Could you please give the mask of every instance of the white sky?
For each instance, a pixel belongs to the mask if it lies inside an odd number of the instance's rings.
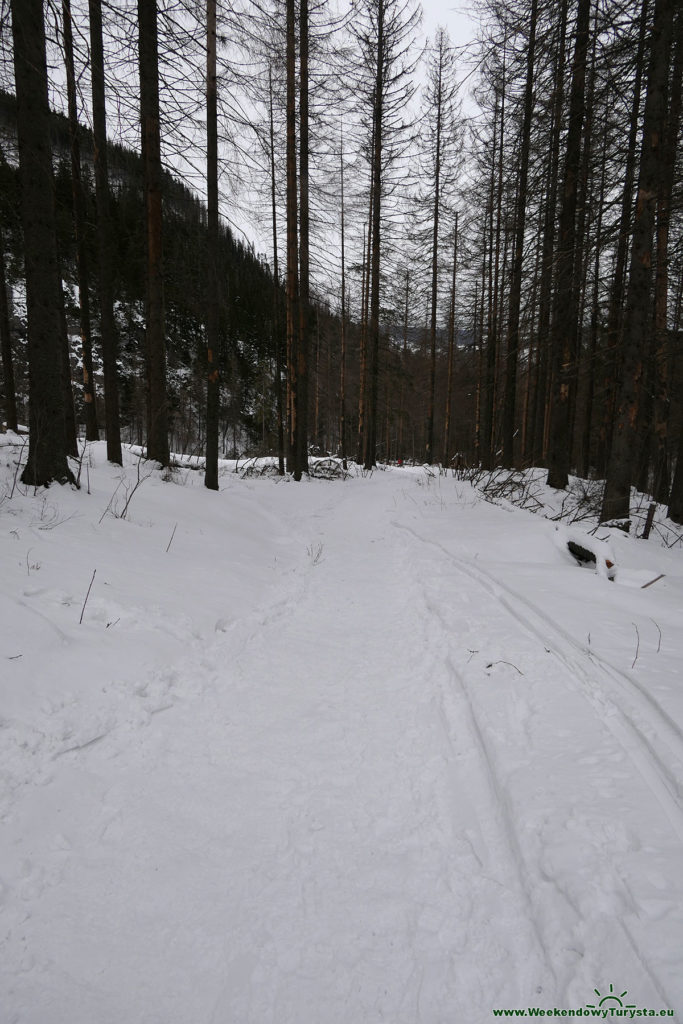
[[[452,43],[457,47],[468,44],[474,39],[476,28],[476,19],[466,12],[470,5],[463,2],[450,3],[445,0],[422,0],[423,14],[423,30],[429,37],[433,34],[438,25],[442,25],[448,30]]]

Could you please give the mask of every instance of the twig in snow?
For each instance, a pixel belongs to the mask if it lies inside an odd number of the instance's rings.
[[[655,619],[651,619],[655,625],[658,631],[659,637],[658,642],[657,653],[660,653],[661,647],[662,635],[662,631]]]
[[[170,548],[177,528],[177,521],[173,529],[171,536],[166,549],[167,554]]]
[[[124,481],[124,477],[122,475],[110,499],[108,504],[98,522],[98,526],[110,510],[114,499],[119,489]]]
[[[631,623],[634,627],[636,633],[637,641],[635,656],[631,667],[634,667],[638,658],[639,652],[639,644],[640,642],[639,633],[636,623]]]
[[[664,578],[665,574],[659,574],[659,575],[642,586],[641,589],[645,589],[652,585],[658,581],[662,578]]]
[[[508,665],[516,670],[522,677],[524,674],[517,666],[512,663],[508,661],[502,660],[497,661],[493,662],[486,665],[487,669],[491,668],[498,664],[503,664]]]
[[[94,580],[96,572],[96,568],[93,572],[91,580],[86,595],[83,605],[79,621],[79,624],[82,624],[85,609],[89,596]]]

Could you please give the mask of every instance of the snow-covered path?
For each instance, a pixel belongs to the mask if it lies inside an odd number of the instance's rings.
[[[464,484],[396,473],[343,483],[287,485],[233,482],[217,516],[198,530],[212,549],[195,571],[217,573],[215,592],[204,593],[181,631],[181,610],[192,590],[191,521],[184,519],[174,571],[158,577],[158,589],[177,587],[176,644],[146,668],[105,717],[105,725],[65,742],[7,805],[3,820],[11,836],[3,896],[3,986],[8,994],[5,1024],[356,1024],[483,1024],[497,1007],[584,1007],[612,985],[638,1006],[683,1009],[683,810],[683,700],[675,671],[683,573],[669,583],[668,604],[655,593],[608,583],[563,561],[553,544],[551,524],[476,502]],[[665,643],[645,641],[636,672],[621,637],[632,621],[655,620]],[[133,625],[120,641],[126,680],[134,676],[123,649],[135,632]],[[102,721],[79,692],[83,713]]]

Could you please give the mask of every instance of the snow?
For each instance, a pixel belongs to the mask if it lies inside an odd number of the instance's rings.
[[[582,571],[558,545],[555,524],[521,509],[484,502],[470,484],[407,467],[341,481],[242,479],[224,465],[217,495],[189,468],[150,474],[132,495],[126,518],[118,517],[137,480],[137,457],[129,450],[123,482],[101,444],[89,446],[78,491],[57,487],[35,493],[13,485],[16,451],[0,441],[0,663],[0,1018],[4,1024],[411,1024],[484,1024],[498,1007],[584,1007],[612,985],[638,1007],[683,1009],[683,815],[682,552],[612,533],[617,579]]]

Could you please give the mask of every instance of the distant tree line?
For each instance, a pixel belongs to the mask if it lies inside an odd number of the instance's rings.
[[[680,129],[683,16],[675,0],[630,0],[618,5],[589,0],[477,0],[481,35],[467,54],[440,28],[420,55],[418,6],[396,0],[361,0],[345,12],[300,0],[225,8],[220,0],[139,0],[119,14],[94,0],[63,1],[57,30],[39,0],[15,0],[10,4],[15,96],[2,96],[5,125],[16,120],[18,160],[8,150],[1,164],[6,196],[23,195],[20,223],[12,199],[2,201],[4,290],[25,280],[30,444],[24,478],[34,483],[68,479],[78,420],[91,439],[105,426],[110,459],[120,460],[120,436],[133,437],[162,465],[176,449],[205,451],[207,487],[216,488],[220,452],[271,453],[300,480],[313,447],[364,463],[408,458],[447,465],[455,458],[487,466],[545,465],[551,486],[565,488],[571,472],[606,479],[602,521],[628,523],[631,486],[650,492],[683,521],[681,330],[683,247]],[[271,232],[271,254],[260,258],[236,241],[225,220],[241,195]],[[14,393],[22,391],[22,349],[0,304],[6,416],[12,425]],[[49,112],[46,45],[65,62],[64,117]],[[206,202],[162,168],[170,149],[206,181]],[[106,142],[113,95],[128,113],[128,149]],[[465,61],[477,63],[471,97],[479,113],[462,114]],[[79,317],[80,344],[69,352],[62,308]],[[74,418],[70,376],[78,364],[78,415]],[[127,71],[115,82],[113,59]]]

